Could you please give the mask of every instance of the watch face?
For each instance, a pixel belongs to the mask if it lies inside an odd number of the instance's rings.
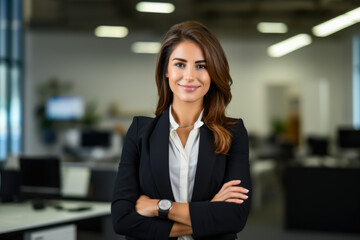
[[[159,208],[163,210],[168,210],[171,206],[171,204],[172,206],[171,201],[164,199],[166,200],[161,200],[159,203]]]

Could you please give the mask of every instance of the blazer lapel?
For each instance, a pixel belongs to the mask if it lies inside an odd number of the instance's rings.
[[[169,109],[167,109],[159,118],[149,138],[150,164],[151,170],[156,186],[157,190],[160,195],[159,197],[169,199],[174,201],[174,198],[171,186],[169,171],[169,133],[170,129],[169,116]]]
[[[195,177],[194,187],[193,190],[192,201],[199,201],[207,198],[211,191],[209,183],[210,183],[211,177],[217,156],[214,152],[214,139],[211,131],[204,124],[200,129],[200,134],[199,151],[197,167]]]

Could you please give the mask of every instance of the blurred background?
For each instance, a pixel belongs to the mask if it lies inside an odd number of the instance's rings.
[[[153,116],[158,98],[154,77],[157,54],[163,36],[172,25],[187,20],[197,20],[209,27],[218,37],[228,58],[232,80],[232,100],[226,111],[228,116],[242,118],[248,131],[250,143],[250,161],[253,185],[251,213],[246,228],[237,236],[241,239],[360,239],[360,226],[360,0],[173,0],[152,5],[155,1],[145,2],[129,0],[0,0],[0,164],[1,174],[0,189],[1,203],[22,201],[24,178],[22,161],[57,157],[60,162],[61,196],[68,199],[107,202],[111,200],[112,186],[120,158],[124,137],[133,117],[137,115]],[[95,222],[90,229],[77,222],[77,239],[121,238],[106,234]],[[72,185],[76,181],[83,181],[80,194],[72,189],[64,191],[64,186]],[[71,169],[82,169],[82,173],[70,180]]]

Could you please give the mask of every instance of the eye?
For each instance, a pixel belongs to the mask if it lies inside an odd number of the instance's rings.
[[[180,62],[179,62],[174,64],[176,65],[174,66],[182,68],[186,66],[182,63]]]
[[[197,68],[200,69],[206,69],[206,65],[197,65]]]

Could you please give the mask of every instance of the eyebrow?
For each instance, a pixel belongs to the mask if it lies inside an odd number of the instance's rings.
[[[177,61],[187,62],[187,60],[180,58],[173,58],[172,61],[179,60]],[[199,61],[195,61],[195,63],[206,63],[206,60],[197,60]]]

